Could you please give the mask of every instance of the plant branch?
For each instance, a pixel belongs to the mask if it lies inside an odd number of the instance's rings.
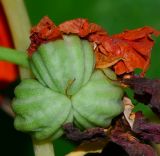
[[[27,54],[22,52],[18,51],[8,48],[0,47],[0,60],[7,61],[11,62],[24,67],[29,67],[28,58]]]

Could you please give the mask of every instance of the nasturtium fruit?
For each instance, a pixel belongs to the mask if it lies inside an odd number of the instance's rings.
[[[76,93],[89,79],[91,75],[94,68],[95,61],[93,52],[92,47],[86,40],[82,40],[77,36],[68,36],[64,35],[62,39],[57,40],[53,42],[50,42],[46,44],[42,44],[38,49],[32,56],[30,62],[31,60],[31,67],[35,76],[39,81],[43,83],[48,87],[55,91],[57,91],[63,94],[72,95]]]
[[[122,89],[116,80],[116,75],[110,68],[102,69],[95,69],[95,56],[94,51],[91,45],[87,40],[83,40],[74,35],[64,35],[63,38],[40,45],[36,52],[29,58],[31,69],[35,77],[34,79],[30,79],[24,80],[16,87],[15,92],[16,97],[13,103],[13,109],[16,114],[15,122],[15,126],[18,130],[28,132],[37,140],[51,139],[55,139],[59,137],[63,134],[63,125],[69,122],[73,123],[82,130],[85,129],[95,127],[106,127],[110,125],[113,118],[118,115],[123,111],[122,101],[123,91]]]
[[[96,70],[92,75],[91,79],[90,80],[85,86],[81,88],[77,94],[76,94],[71,98],[72,104],[74,111],[74,117],[78,124],[85,128],[99,127],[103,127],[108,126],[111,122],[112,118],[116,116],[121,113],[123,109],[121,103],[121,98],[123,94],[123,93],[122,89],[105,76],[102,71],[98,70]]]

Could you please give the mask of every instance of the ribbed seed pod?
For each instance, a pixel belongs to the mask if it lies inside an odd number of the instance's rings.
[[[102,71],[98,70],[93,73],[93,74],[89,82],[75,94],[72,98],[72,103],[74,110],[74,117],[76,122],[74,123],[78,126],[85,128],[98,127],[104,127],[109,125],[114,117],[121,113],[123,109],[121,104],[121,100],[123,93],[122,89],[105,76]]]
[[[46,139],[50,137],[55,137],[54,135],[55,133],[59,133],[59,131],[62,131],[61,126],[66,122],[72,122],[73,118],[73,115],[71,115],[71,104],[70,99],[69,99],[65,96],[50,89],[41,85],[38,81],[31,79],[27,79],[29,80],[23,80],[17,88],[16,86],[15,92],[16,98],[13,102],[12,106],[15,113],[16,113],[15,124],[16,129],[23,131],[27,131],[31,133],[35,139],[41,140]]]
[[[91,46],[89,42],[84,40],[79,40],[81,39],[77,36],[63,36],[63,39],[56,40],[56,41],[41,45],[36,53],[34,53],[30,61],[31,61],[31,67],[34,74],[37,79],[42,83],[46,84],[46,86],[54,90],[67,95],[72,95],[76,93],[89,79],[92,73],[94,66],[94,54]]]
[[[63,134],[62,126],[66,123],[71,122],[75,123],[80,129],[84,129],[94,127],[104,127],[109,126],[113,118],[118,115],[123,111],[121,99],[123,95],[123,91],[119,85],[112,80],[116,80],[116,75],[111,69],[95,70],[94,67],[94,52],[89,42],[85,40],[80,40],[80,38],[76,36],[63,36],[63,39],[61,39],[44,44],[40,46],[30,59],[30,65],[33,73],[36,79],[32,79],[24,80],[19,84],[15,90],[16,97],[13,103],[13,109],[16,114],[15,122],[15,126],[17,130],[28,132],[37,140],[50,139],[55,139],[59,137]]]

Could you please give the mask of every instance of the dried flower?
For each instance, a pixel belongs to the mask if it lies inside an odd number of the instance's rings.
[[[43,43],[60,38],[63,38],[63,34],[73,34],[77,35],[81,38],[86,39],[91,42],[96,56],[96,68],[105,68],[113,66],[114,70],[115,70],[116,74],[121,75],[119,74],[129,73],[134,71],[134,69],[138,68],[142,69],[142,76],[146,71],[150,63],[150,56],[151,50],[154,44],[154,42],[151,38],[152,33],[157,36],[160,35],[160,32],[150,27],[145,27],[132,30],[125,31],[122,33],[111,36],[100,26],[94,23],[91,23],[86,19],[79,18],[65,22],[57,26],[47,17],[45,16],[40,22],[37,26],[33,27],[31,34],[31,44],[28,50],[30,55]]]
[[[137,112],[136,111],[135,116],[136,114],[134,123],[133,128],[132,130],[137,134],[139,138],[145,141],[149,141],[155,143],[160,143],[160,124],[156,123],[154,123],[147,121],[147,119],[143,116],[142,112]]]
[[[159,116],[160,116],[160,80],[156,79],[155,80],[153,79],[143,78],[137,77],[133,77],[128,79],[123,79],[122,82],[123,83],[131,87],[133,90],[135,94],[135,100],[136,98],[139,102],[143,102],[144,104],[148,104],[149,107]]]

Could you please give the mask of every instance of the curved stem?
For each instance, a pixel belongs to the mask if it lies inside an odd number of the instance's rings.
[[[11,62],[24,67],[29,67],[28,58],[27,54],[22,52],[18,51],[8,48],[0,47],[0,60],[7,61]]]

